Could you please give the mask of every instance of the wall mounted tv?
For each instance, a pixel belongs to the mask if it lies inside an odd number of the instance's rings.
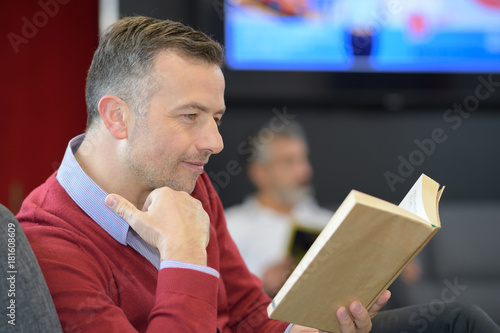
[[[500,0],[225,0],[225,18],[224,22],[226,55],[228,67],[232,70],[284,71],[318,71],[378,73],[500,73]]]

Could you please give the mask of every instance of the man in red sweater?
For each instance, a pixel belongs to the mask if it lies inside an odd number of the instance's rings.
[[[59,170],[27,198],[18,216],[42,268],[64,330],[70,332],[217,332],[299,332],[305,328],[269,319],[265,311],[270,301],[262,292],[260,282],[248,271],[227,231],[221,203],[203,168],[210,156],[221,151],[223,147],[218,125],[225,110],[223,95],[225,84],[221,69],[223,54],[221,47],[205,35],[179,23],[142,17],[120,19],[102,37],[88,74],[86,93],[88,118],[86,134],[74,138],[69,145]],[[371,317],[364,308],[356,316],[356,324],[367,332]],[[354,321],[341,317],[346,326],[354,330]],[[386,295],[372,313],[385,303]],[[347,316],[346,308],[339,314]]]
[[[247,269],[227,231],[221,203],[203,168],[210,156],[221,151],[223,144],[217,127],[225,110],[223,95],[225,84],[221,70],[222,48],[205,35],[179,23],[142,17],[120,19],[103,34],[88,74],[86,93],[88,116],[86,133],[71,139],[59,170],[26,198],[18,217],[36,255],[50,291],[64,332],[318,332],[312,329],[268,319],[266,312],[270,299],[262,292],[260,282]],[[347,309],[343,307],[335,311],[343,333],[371,331],[371,319],[390,298],[386,291],[368,312],[357,300]],[[405,326],[395,326],[394,320],[384,320],[395,331]],[[398,319],[397,315],[379,317]]]

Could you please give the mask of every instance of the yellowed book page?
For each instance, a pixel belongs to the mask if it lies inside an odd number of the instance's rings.
[[[437,227],[441,226],[438,209],[439,205],[439,201],[443,192],[445,187],[443,185],[440,190],[440,184],[425,175],[423,175],[422,193],[424,206],[429,217],[431,223]]]
[[[438,210],[438,204],[444,187],[439,191],[439,184],[424,174],[422,174],[412,187],[400,204],[399,207],[400,207],[422,218],[435,226],[440,226]]]

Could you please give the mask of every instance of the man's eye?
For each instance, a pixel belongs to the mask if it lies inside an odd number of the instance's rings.
[[[197,116],[197,114],[186,114],[185,117],[186,117],[190,120],[195,120]]]
[[[216,122],[217,126],[221,126],[221,122],[223,121],[219,118],[214,118],[215,122]]]

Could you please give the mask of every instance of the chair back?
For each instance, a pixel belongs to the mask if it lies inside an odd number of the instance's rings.
[[[0,252],[4,254],[0,262],[0,308],[2,309],[0,327],[0,332],[24,332],[28,333],[39,332],[55,333],[62,332],[61,326],[49,291],[39,265],[26,236],[16,218],[7,208],[0,204]]]

